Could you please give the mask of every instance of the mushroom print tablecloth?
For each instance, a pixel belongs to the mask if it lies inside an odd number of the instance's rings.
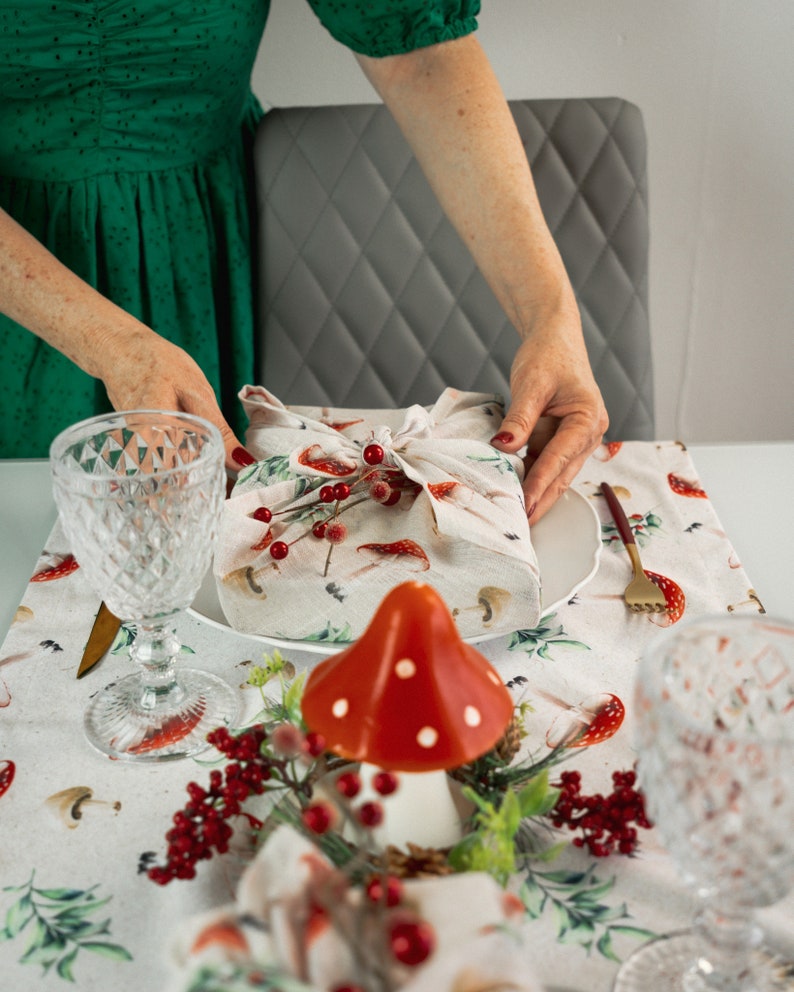
[[[198,915],[234,905],[244,863],[238,854],[201,862],[195,879],[156,886],[145,871],[162,856],[174,812],[184,806],[188,781],[206,782],[214,752],[199,760],[137,765],[115,762],[92,751],[82,735],[82,711],[94,691],[128,671],[127,648],[134,631],[123,625],[108,656],[81,681],[74,676],[98,606],[56,525],[0,652],[0,986],[5,989],[139,990],[268,988],[266,964],[228,971],[225,986],[215,981],[212,968],[191,972],[195,948],[183,935],[193,933]],[[575,749],[551,774],[567,769],[580,771],[585,793],[610,792],[613,773],[632,769],[632,685],[638,657],[672,624],[687,616],[763,611],[763,590],[754,590],[699,483],[696,467],[682,444],[629,442],[601,446],[586,463],[574,486],[601,518],[601,557],[597,575],[566,602],[534,623],[478,645],[508,688],[524,719],[523,753],[539,757],[568,733],[578,707],[611,702],[611,713],[626,711],[622,723]],[[589,847],[566,846],[553,861],[531,861],[509,881],[512,919],[519,912],[523,943],[510,952],[527,965],[523,988],[536,989],[532,975],[549,987],[608,992],[620,961],[648,938],[688,924],[694,904],[652,830],[643,830],[634,856],[595,857]],[[187,615],[179,619],[179,632],[192,666],[212,669],[240,689],[241,727],[255,720],[263,705],[260,692],[247,678],[274,648]],[[611,483],[626,510],[647,570],[657,574],[673,609],[666,616],[629,613],[621,597],[630,574],[628,558],[599,491],[601,480]],[[763,913],[762,920],[776,942],[794,956],[794,902],[790,899]],[[315,667],[324,655],[281,648],[298,672]],[[433,909],[453,921],[461,917],[460,895],[451,896]],[[479,934],[467,936],[459,954],[477,954]],[[439,970],[431,987],[443,992],[444,972]],[[288,854],[275,870],[288,872]]]

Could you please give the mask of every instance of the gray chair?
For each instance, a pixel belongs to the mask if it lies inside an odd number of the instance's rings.
[[[433,402],[445,386],[509,394],[509,368],[518,337],[437,201],[387,109],[380,105],[272,109],[261,122],[255,144],[259,234],[258,379],[285,402],[374,408]],[[640,110],[619,98],[515,101],[510,104],[532,168],[543,211],[563,257],[579,303],[589,357],[609,411],[611,439],[652,439],[654,435],[652,370],[647,301],[648,223],[645,134]]]

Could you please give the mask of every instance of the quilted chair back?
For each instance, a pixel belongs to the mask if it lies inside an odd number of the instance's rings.
[[[446,386],[509,395],[509,370],[518,337],[437,201],[391,115],[381,104],[270,110],[260,124],[255,145],[259,235],[258,284],[259,295],[258,379],[285,402],[375,408],[432,403]],[[510,105],[532,168],[542,208],[565,263],[578,300],[590,360],[610,414],[610,439],[648,439],[654,436],[652,371],[647,300],[648,219],[645,134],[640,110],[620,98],[513,101]]]

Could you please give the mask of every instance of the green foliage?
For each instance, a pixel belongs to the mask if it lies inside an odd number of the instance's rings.
[[[649,510],[645,515],[633,514],[628,518],[628,522],[637,544],[641,547],[645,547],[656,534],[662,531],[662,521],[660,517]],[[611,546],[616,549],[622,549],[622,541],[616,526],[611,522],[601,524],[602,536],[602,543]]]
[[[520,650],[524,652],[530,657],[536,653],[540,657],[550,661],[550,650],[554,647],[564,647],[576,650],[589,650],[589,646],[581,642],[568,638],[562,625],[553,626],[552,622],[556,616],[555,612],[542,617],[537,628],[514,631],[510,636],[508,643],[508,651]]]
[[[255,970],[230,963],[224,963],[215,965],[204,965],[193,974],[189,983],[183,992],[313,992],[314,986],[310,987],[293,976],[275,967],[259,967]]]
[[[328,622],[325,627],[314,633],[307,636],[305,640],[315,642],[342,643],[348,643],[354,640],[351,627],[346,623],[340,627],[335,627]]]
[[[467,455],[468,460],[483,463],[491,464],[500,474],[505,473],[515,476],[517,475],[515,468],[509,458],[503,453],[499,452],[494,449],[493,453],[486,456],[478,455]]]
[[[99,954],[117,961],[128,961],[133,959],[128,951],[119,945],[99,938],[109,934],[110,918],[94,922],[91,918],[110,901],[110,897],[100,899],[94,894],[98,886],[87,889],[55,888],[36,888],[33,874],[28,882],[20,886],[6,886],[3,891],[19,893],[19,897],[7,911],[4,925],[0,932],[0,941],[15,939],[24,933],[28,940],[19,963],[40,965],[46,975],[54,966],[56,972],[62,979],[74,982],[73,966],[80,950],[84,950]]]
[[[519,856],[516,845],[516,836],[524,820],[545,815],[553,808],[559,796],[559,790],[549,786],[548,771],[544,770],[534,777],[520,790],[509,789],[503,793],[500,801],[487,800],[470,786],[463,787],[463,793],[475,806],[472,822],[472,830],[450,851],[449,862],[458,871],[485,871],[492,875],[504,887],[516,870]]]
[[[548,911],[553,913],[557,928],[557,939],[562,943],[578,945],[589,953],[595,947],[599,954],[614,961],[620,960],[613,946],[613,936],[622,935],[644,941],[656,937],[655,933],[623,921],[631,919],[624,902],[614,907],[602,900],[612,892],[615,884],[614,877],[603,882],[595,875],[595,865],[584,871],[555,871],[541,872],[529,867],[525,879],[520,888],[519,895],[529,916],[536,919]]]
[[[303,725],[300,705],[306,676],[305,672],[297,677],[294,664],[282,656],[279,650],[275,649],[271,655],[264,654],[264,665],[253,665],[249,671],[247,684],[259,688],[265,708],[254,722],[262,721],[266,723],[288,721],[299,727]],[[264,692],[265,685],[278,679],[280,690],[280,700],[270,699]]]

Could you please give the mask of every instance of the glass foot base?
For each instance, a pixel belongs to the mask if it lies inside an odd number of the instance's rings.
[[[766,948],[760,948],[751,953],[750,972],[743,980],[740,976],[727,985],[709,981],[707,970],[697,967],[703,953],[703,942],[695,931],[683,931],[651,941],[632,954],[621,967],[613,986],[613,992],[724,992],[794,992],[794,963],[782,961]]]
[[[140,762],[149,762],[180,759],[197,754],[210,747],[205,737],[213,728],[234,723],[238,709],[236,694],[224,681],[209,673],[191,669],[179,669],[178,684],[181,689],[178,702],[165,702],[153,709],[141,706],[143,691],[141,675],[136,673],[107,686],[96,694],[85,713],[84,726],[88,741],[101,752],[114,758]]]

